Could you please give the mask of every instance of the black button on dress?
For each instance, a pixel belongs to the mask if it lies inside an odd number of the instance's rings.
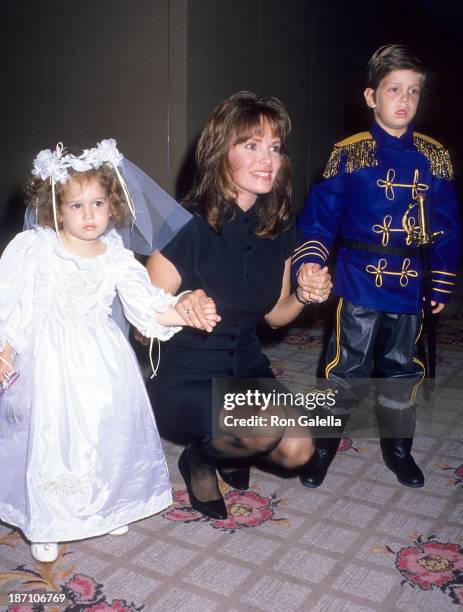
[[[257,322],[272,309],[280,295],[285,263],[299,242],[293,222],[275,239],[259,237],[254,232],[256,225],[255,209],[266,204],[264,198],[259,198],[253,208],[245,213],[237,206],[234,221],[224,223],[222,235],[216,234],[196,208],[189,210],[195,214],[190,221],[161,252],[174,265],[182,278],[180,291],[202,288],[215,302],[222,319],[211,334],[187,328],[177,334],[164,346],[157,376],[149,383],[148,388],[161,430],[174,432],[185,439],[204,439],[212,436],[212,379],[228,377],[251,378],[274,378],[268,359],[262,352],[256,329]]]

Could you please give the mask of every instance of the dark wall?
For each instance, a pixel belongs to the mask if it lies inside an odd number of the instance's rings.
[[[429,68],[428,80],[425,94],[422,100],[416,123],[419,130],[429,134],[445,143],[450,150],[454,163],[458,185],[463,196],[463,152],[461,144],[463,140],[463,123],[460,118],[463,95],[463,56],[461,40],[463,28],[463,3],[456,0],[414,0],[405,5],[404,18],[393,26],[388,20],[384,25],[385,35],[390,37],[394,33],[403,40],[408,40],[414,46]]]
[[[378,17],[377,2],[368,3],[361,1],[345,3],[319,0],[314,2],[313,15],[311,26],[312,43],[311,49],[310,94],[310,110],[309,131],[307,136],[309,155],[307,170],[307,186],[319,178],[334,143],[350,133],[368,129],[370,119],[363,103],[362,88],[365,63],[372,50],[384,41],[375,42],[375,30]]]
[[[23,211],[21,189],[23,181],[31,164],[31,156],[48,141],[48,112],[47,89],[48,60],[46,50],[46,8],[44,3],[29,3],[23,0],[2,4],[0,40],[2,93],[0,97],[1,137],[2,151],[0,169],[0,234],[4,236],[20,227]]]
[[[305,0],[292,0],[288,3],[277,0],[190,0],[188,8],[188,137],[190,144],[189,157],[186,161],[185,175],[181,177],[181,188],[188,188],[192,173],[191,156],[193,146],[210,112],[220,101],[241,90],[249,90],[264,96],[275,96],[281,99],[288,109],[293,122],[293,132],[290,142],[294,163],[294,186],[296,199],[300,199],[306,188],[309,90],[311,35],[310,30],[313,2]]]
[[[49,129],[48,141],[52,143],[59,139],[69,143],[90,143],[113,135],[127,157],[136,161],[154,174],[156,179],[163,182],[167,175],[167,158],[166,154],[167,130],[167,2],[112,0],[81,0],[75,3],[64,3],[60,0],[49,0],[47,16],[48,86]]]
[[[262,95],[275,95],[285,103],[293,120],[293,133],[290,140],[294,167],[294,204],[299,208],[310,185],[320,176],[333,143],[354,132],[367,130],[373,119],[363,100],[365,66],[372,52],[387,42],[401,42],[412,46],[431,68],[428,81],[428,92],[423,98],[417,120],[417,128],[441,140],[449,147],[458,168],[463,166],[459,144],[463,135],[456,122],[462,97],[461,56],[458,31],[463,21],[463,3],[450,1],[406,0],[395,6],[388,0],[359,0],[348,2],[337,0],[190,0],[188,4],[188,135],[190,162],[193,145],[212,108],[223,99],[242,89],[248,89]],[[179,185],[180,191],[187,189],[191,180],[192,166],[187,164]]]
[[[196,139],[212,108],[221,100],[242,88],[281,98],[289,109],[294,125],[290,143],[294,164],[294,202],[300,208],[309,185],[320,175],[333,142],[353,132],[368,129],[371,119],[363,102],[363,73],[368,56],[380,45],[390,41],[413,44],[432,68],[428,81],[429,92],[422,101],[416,127],[449,145],[461,184],[463,123],[459,118],[463,89],[460,45],[463,3],[446,0],[404,0],[397,5],[385,0],[233,0],[81,0],[75,3],[58,0],[4,0],[1,5],[0,34],[2,92],[0,118],[3,153],[0,168],[0,241],[21,227],[22,207],[16,194],[39,149],[53,146],[57,140],[86,145],[104,137],[115,136],[123,152],[173,193],[184,194],[191,182],[191,154]]]
[[[2,4],[1,29],[3,68],[2,80],[9,95],[2,95],[2,145],[6,162],[0,168],[0,231],[8,225],[12,231],[19,229],[23,209],[16,194],[30,168],[34,156],[40,149],[51,148],[58,142],[88,146],[103,138],[114,137],[125,155],[143,168],[166,188],[173,186],[177,168],[178,142],[185,134],[185,94],[180,102],[174,93],[181,90],[185,79],[184,20],[186,2],[178,0],[82,0],[78,2],[13,0]]]
[[[312,67],[311,78],[311,113],[309,133],[309,183],[318,178],[333,142],[353,133],[367,129],[372,117],[363,103],[364,75],[365,67],[369,57],[380,46],[387,43],[403,43],[412,47],[429,68],[427,84],[415,122],[416,129],[426,133],[441,141],[450,149],[460,189],[462,180],[463,157],[461,143],[463,139],[463,123],[459,119],[463,90],[461,36],[463,21],[463,3],[455,0],[407,0],[395,4],[387,0],[344,2],[337,0],[319,0],[314,3]]]

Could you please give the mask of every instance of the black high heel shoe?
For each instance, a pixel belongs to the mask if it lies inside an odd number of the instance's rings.
[[[250,467],[244,468],[236,468],[231,471],[227,471],[227,469],[218,469],[220,475],[224,482],[233,488],[239,490],[245,490],[249,489],[250,475]]]
[[[191,446],[193,445],[188,445],[184,450],[179,458],[178,465],[180,472],[185,482],[187,489],[191,506],[197,511],[214,519],[223,520],[227,519],[228,515],[225,503],[222,497],[218,499],[207,501],[202,501],[196,498],[192,490],[191,481],[191,469],[190,462],[194,461],[190,458]]]

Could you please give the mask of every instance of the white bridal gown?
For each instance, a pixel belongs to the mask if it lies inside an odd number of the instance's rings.
[[[0,347],[5,340],[15,349],[14,367],[21,374],[8,391],[0,395],[0,520],[17,527],[33,542],[58,542],[96,536],[163,510],[172,503],[170,483],[165,459],[150,404],[136,358],[125,337],[110,316],[110,306],[117,290],[128,319],[146,336],[167,339],[181,328],[160,326],[155,313],[163,312],[177,300],[151,284],[146,271],[123,246],[120,238],[114,230],[102,238],[107,247],[104,254],[92,259],[76,256],[66,251],[53,230],[39,228],[20,233],[7,247],[0,261]]]

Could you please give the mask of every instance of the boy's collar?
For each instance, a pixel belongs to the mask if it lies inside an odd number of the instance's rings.
[[[372,135],[378,144],[401,149],[414,149],[413,132],[413,125],[409,124],[405,133],[398,137],[392,135],[387,132],[374,120],[371,130]]]

